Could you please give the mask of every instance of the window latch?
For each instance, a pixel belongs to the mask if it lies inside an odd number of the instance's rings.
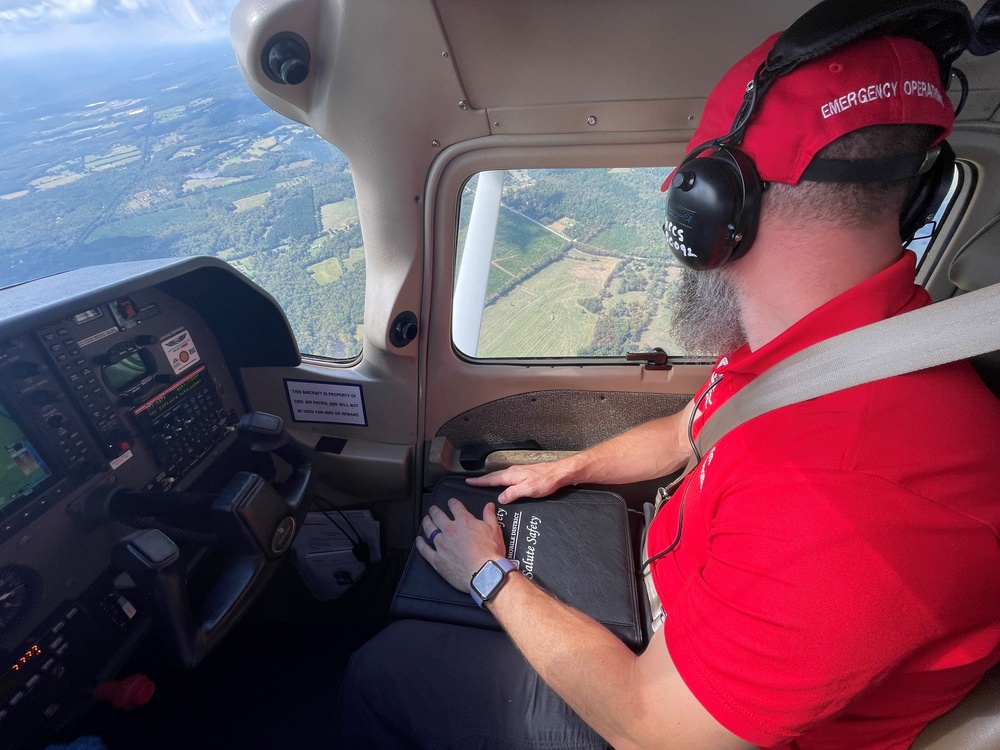
[[[648,370],[668,370],[672,369],[672,365],[668,361],[668,355],[666,351],[660,347],[656,347],[651,352],[630,352],[626,353],[626,361],[641,361],[646,363],[644,367]]]

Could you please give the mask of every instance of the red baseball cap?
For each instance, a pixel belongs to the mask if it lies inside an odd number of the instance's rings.
[[[952,130],[955,109],[941,84],[938,62],[931,50],[913,38],[881,36],[860,39],[801,65],[772,83],[756,107],[739,148],[752,158],[763,181],[796,184],[817,152],[837,138],[867,125],[922,124],[940,127],[942,131],[936,142],[944,139]],[[729,133],[747,86],[781,34],[776,33],[738,62],[724,76],[709,95],[698,127],[687,148],[688,153],[698,146]],[[660,189],[667,191],[672,173]]]

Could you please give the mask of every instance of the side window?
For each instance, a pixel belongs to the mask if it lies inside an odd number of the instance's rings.
[[[662,348],[672,355],[680,353],[668,334],[671,291],[681,270],[664,242],[661,228],[664,198],[659,188],[670,167],[643,168],[510,170],[479,173],[467,182],[461,195],[453,318],[453,341],[458,351],[475,358],[621,357],[628,351]]]
[[[83,35],[77,25],[41,5],[39,14],[53,22],[53,46],[60,54],[44,56],[11,75],[12,85],[6,88],[0,154],[0,286],[85,266],[144,259],[207,255],[225,260],[264,287],[282,304],[303,352],[339,360],[353,359],[361,353],[365,276],[364,253],[352,175],[345,157],[311,130],[272,111],[251,92],[234,63],[223,12],[217,34],[203,40],[184,32],[177,41],[131,49],[125,66],[114,56],[102,58],[84,40],[116,31],[135,39],[150,37],[146,11],[134,3],[120,6],[121,14],[103,14],[100,27],[85,2],[77,9],[92,31]],[[49,50],[48,41],[30,43]]]

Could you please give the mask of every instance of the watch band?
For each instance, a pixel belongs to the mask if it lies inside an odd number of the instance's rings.
[[[485,602],[494,596],[506,580],[507,575],[514,570],[519,570],[519,560],[512,560],[505,557],[492,560],[488,560],[472,577],[470,581],[470,594],[473,600],[480,608],[484,608]],[[480,596],[475,587],[474,580],[489,566],[494,566],[499,568],[502,577],[500,581],[487,592],[483,592],[486,596]]]

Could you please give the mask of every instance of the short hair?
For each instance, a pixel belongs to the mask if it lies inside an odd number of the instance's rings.
[[[832,223],[855,228],[870,228],[892,219],[898,220],[906,201],[920,179],[916,177],[902,180],[868,183],[822,183],[803,180],[797,185],[771,182],[763,193],[761,212],[769,217],[791,222],[806,220]],[[874,125],[855,130],[838,138],[816,153],[816,158],[848,160],[874,159],[927,150],[940,132],[937,127],[925,125]]]

